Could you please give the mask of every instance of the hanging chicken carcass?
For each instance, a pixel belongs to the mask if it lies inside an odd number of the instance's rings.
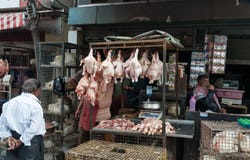
[[[130,56],[129,59],[126,60],[123,66],[124,66],[124,70],[126,78],[130,78],[130,68],[131,60],[133,59],[134,55],[134,51],[133,51]]]
[[[77,94],[78,99],[81,99],[85,94],[90,84],[89,77],[87,73],[86,72],[82,78],[81,78],[76,87],[75,91]]]
[[[121,54],[121,50],[119,50],[118,53],[117,57],[115,61],[113,61],[113,65],[115,70],[114,74],[115,78],[115,83],[117,83],[117,79],[120,79],[120,82],[122,82],[124,78],[124,69],[123,64],[124,64],[122,55]]]
[[[94,78],[97,70],[97,62],[93,55],[93,49],[91,48],[89,53],[88,56],[81,60],[80,65],[84,64],[83,67],[83,76],[85,72],[85,70],[88,74],[93,75]]]
[[[100,71],[101,64],[102,64],[101,60],[101,56],[100,52],[97,52],[96,64],[95,65],[97,69],[96,72],[95,77],[94,77],[96,81],[100,82],[103,78],[103,73],[101,69]]]
[[[151,62],[150,61],[147,56],[148,56],[148,51],[147,49],[144,53],[143,51],[142,57],[139,61],[142,67],[142,73],[141,78],[144,78],[147,70],[148,70],[149,67]]]
[[[160,83],[158,84],[162,84],[161,83],[161,77],[163,73],[163,63],[159,58],[159,53],[157,52],[153,54],[152,57],[152,61],[145,75],[145,77],[148,77],[149,79],[149,83],[151,84],[156,80],[158,80]]]
[[[130,76],[132,80],[132,82],[138,82],[139,75],[140,77],[142,74],[142,67],[138,59],[138,57],[139,49],[137,48],[135,52],[135,54],[133,58],[131,59],[130,66]]]
[[[101,64],[99,71],[102,71],[103,73],[103,78],[105,81],[107,85],[110,81],[111,81],[114,76],[114,67],[111,61],[111,56],[112,50],[109,50],[108,54],[106,58]]]
[[[95,80],[93,76],[91,76],[90,83],[89,87],[87,88],[86,95],[85,95],[92,105],[94,106],[96,101],[96,97],[98,92],[98,84],[96,80]]]

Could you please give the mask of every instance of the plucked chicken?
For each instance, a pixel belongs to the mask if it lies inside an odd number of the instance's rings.
[[[96,80],[95,81],[93,76],[91,76],[90,84],[88,88],[87,87],[86,95],[85,95],[92,105],[94,106],[96,101],[96,96],[98,92],[98,84]]]
[[[111,56],[112,50],[109,50],[108,54],[106,58],[102,63],[100,67],[99,71],[102,71],[103,73],[103,77],[107,85],[110,81],[111,81],[114,76],[114,71],[115,73],[114,67],[111,61]]]
[[[93,49],[91,48],[88,56],[81,60],[80,65],[84,64],[83,67],[83,76],[85,73],[85,71],[89,74],[94,76],[95,78],[95,74],[97,70],[97,62],[93,55]]]
[[[82,77],[78,83],[78,85],[76,87],[75,91],[77,94],[78,99],[81,99],[85,94],[85,93],[87,90],[90,84],[89,77],[87,73],[85,73],[83,77]]]
[[[152,56],[152,61],[145,75],[145,77],[148,77],[149,79],[149,83],[151,84],[156,80],[160,81],[160,85],[161,83],[161,78],[163,71],[163,62],[159,59],[159,55],[157,51],[156,54],[155,52]]]
[[[114,75],[115,79],[115,83],[117,83],[117,79],[120,79],[120,82],[122,82],[124,78],[124,71],[123,64],[124,64],[122,55],[121,54],[121,50],[119,50],[118,53],[117,57],[115,61],[113,61],[113,65],[115,70]]]
[[[142,57],[139,61],[142,67],[142,73],[141,78],[144,78],[147,70],[148,70],[149,67],[151,62],[150,61],[147,56],[148,56],[148,51],[147,49],[144,53],[143,51]]]
[[[134,55],[134,51],[133,51],[130,56],[129,59],[126,60],[123,66],[124,66],[124,70],[126,78],[130,78],[130,70],[131,66],[130,68],[131,60],[133,59]]]
[[[103,78],[103,74],[102,70],[100,71],[101,64],[102,64],[101,60],[101,56],[100,52],[97,52],[96,65],[97,71],[96,69],[95,80],[97,80],[99,83]]]
[[[132,82],[138,82],[139,75],[140,77],[142,74],[142,67],[138,59],[138,57],[139,49],[137,48],[135,52],[135,54],[133,58],[131,59],[130,66],[130,77],[132,80]]]

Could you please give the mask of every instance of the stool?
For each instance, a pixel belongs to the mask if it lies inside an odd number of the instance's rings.
[[[242,109],[244,114],[247,114],[248,109],[246,105],[238,105],[226,104],[227,107],[232,108],[238,109]]]

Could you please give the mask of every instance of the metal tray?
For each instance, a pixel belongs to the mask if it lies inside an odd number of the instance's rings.
[[[166,137],[185,138],[191,139],[194,137],[194,133],[195,123],[193,120],[184,120],[170,119],[166,119],[166,122],[169,122],[175,129],[176,131],[177,132],[169,134],[171,133],[166,134]],[[105,129],[93,127],[92,132],[105,133],[121,134],[122,135],[137,136],[139,135],[145,137],[162,137],[162,135],[156,135],[152,136],[148,135],[145,135],[141,133],[133,131],[129,131],[115,130]],[[136,123],[138,123],[142,120],[140,119],[128,119]]]

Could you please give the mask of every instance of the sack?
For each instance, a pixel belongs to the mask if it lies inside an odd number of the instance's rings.
[[[56,77],[54,80],[53,85],[53,93],[57,95],[64,95],[65,91],[65,79],[63,77],[59,76],[60,77]]]
[[[214,112],[219,112],[219,107],[215,102],[213,98],[214,92],[215,91],[209,90],[206,97],[201,98],[196,101],[196,106],[195,104],[196,110],[203,112],[208,111],[206,110],[210,110]]]

